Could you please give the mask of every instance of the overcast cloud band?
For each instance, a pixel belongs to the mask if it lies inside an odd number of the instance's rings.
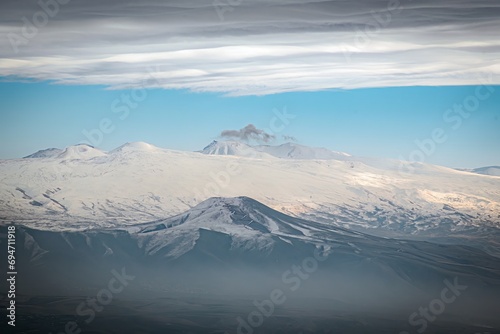
[[[61,84],[99,84],[115,89],[143,86],[144,73],[155,67],[155,80],[150,82],[150,87],[226,93],[232,95],[259,95],[291,91],[309,91],[337,88],[437,85],[500,84],[500,41],[497,33],[500,29],[500,3],[493,1],[413,1],[407,0],[361,1],[237,1],[223,2],[182,0],[174,1],[101,1],[63,0],[15,1],[7,0],[0,5],[0,74],[8,79],[50,80]]]

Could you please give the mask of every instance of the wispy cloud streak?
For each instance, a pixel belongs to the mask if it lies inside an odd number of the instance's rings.
[[[487,73],[493,83],[500,84],[500,2],[481,0],[472,2],[460,0],[423,1],[309,1],[305,0],[245,1],[224,14],[224,20],[220,19],[211,1],[178,0],[162,1],[85,1],[73,0],[64,5],[27,43],[13,47],[12,36],[22,36],[26,20],[33,22],[33,15],[42,8],[35,2],[7,0],[0,5],[0,73],[3,77],[53,81],[62,84],[103,84],[113,89],[130,88],[139,85],[147,68],[155,67],[158,73],[151,87],[227,93],[231,95],[260,95],[291,91],[311,91],[324,89],[421,85],[449,85],[480,84]],[[390,11],[390,4],[396,4],[400,6]]]

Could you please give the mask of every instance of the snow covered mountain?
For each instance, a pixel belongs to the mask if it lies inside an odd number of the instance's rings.
[[[52,158],[56,157],[60,154],[61,154],[63,150],[56,148],[47,148],[49,149],[40,150],[32,154],[25,157],[23,158]]]
[[[131,143],[126,143],[115,149],[109,152],[110,155],[115,155],[126,154],[131,152],[142,153],[140,152],[148,153],[152,153],[156,152],[161,151],[161,149],[150,144],[143,142],[133,142]]]
[[[259,159],[274,157],[283,159],[312,160],[316,159],[319,160],[345,160],[351,156],[349,154],[341,152],[333,151],[323,148],[318,148],[310,147],[293,143],[287,143],[276,146],[264,145],[251,146],[240,142],[232,141],[214,141],[202,150],[201,153],[212,155],[232,155],[246,157],[261,158]]]
[[[81,159],[91,159],[97,157],[105,156],[106,153],[89,145],[83,144],[68,147],[59,154],[56,158],[64,160]]]
[[[472,169],[460,169],[460,170],[474,173],[479,174],[493,176],[500,176],[500,166],[486,166],[488,167],[483,167]]]
[[[106,153],[91,146],[86,144],[77,144],[79,145],[69,146],[63,150],[55,148],[51,148],[43,150],[38,151],[32,154],[25,157],[25,159],[44,158],[51,158],[64,160],[79,159],[88,159],[106,155]]]
[[[247,196],[284,213],[297,217],[307,218],[336,226],[398,233],[408,235],[448,235],[473,228],[478,229],[498,228],[500,221],[500,179],[426,164],[411,164],[394,160],[349,158],[345,160],[316,160],[242,157],[237,155],[210,155],[197,152],[184,152],[164,149],[145,143],[129,143],[107,153],[90,147],[81,145],[68,148],[55,157],[6,160],[0,161],[0,221],[4,223],[14,222],[41,229],[62,229],[73,230],[130,225],[161,219],[182,213],[208,198],[216,196],[230,197]]]
[[[477,168],[472,171],[479,174],[494,176],[500,176],[500,166],[488,166],[490,167],[487,167]]]
[[[349,154],[341,152],[333,151],[324,148],[320,148],[310,147],[293,143],[287,143],[277,146],[264,145],[256,146],[255,149],[262,152],[265,152],[273,156],[284,159],[305,159],[310,160],[314,159],[325,160],[345,160],[351,156]]]
[[[25,255],[32,264],[38,262],[49,263],[51,258],[61,260],[63,254],[77,256],[83,261],[92,257],[115,260],[125,257],[141,263],[144,258],[168,264],[166,272],[173,274],[168,266],[184,263],[190,266],[205,264],[204,268],[236,263],[268,270],[277,266],[277,259],[285,267],[314,254],[332,261],[338,270],[350,261],[348,272],[376,269],[380,274],[392,276],[391,280],[415,284],[415,280],[427,280],[434,275],[440,276],[449,269],[454,275],[468,273],[474,268],[462,265],[470,256],[477,264],[492,257],[472,248],[457,246],[439,246],[424,242],[383,238],[299,218],[288,216],[248,197],[226,198],[217,197],[209,199],[178,215],[165,219],[124,227],[65,232],[35,230],[21,227]],[[488,285],[494,282],[500,287],[500,265],[488,267],[478,278]],[[359,260],[367,261],[366,266],[358,267]],[[342,266],[338,261],[341,257],[346,261]],[[411,270],[411,266],[420,266],[420,270]],[[435,260],[428,261],[429,257]]]
[[[430,297],[441,293],[445,279],[467,286],[467,295],[457,307],[449,310],[454,316],[467,315],[468,319],[477,318],[488,324],[498,322],[496,310],[493,306],[500,291],[500,262],[488,254],[470,247],[454,245],[440,245],[427,242],[382,238],[285,215],[247,197],[232,198],[211,198],[177,216],[124,228],[100,229],[66,232],[36,230],[18,226],[16,256],[24,274],[19,276],[19,286],[23,286],[23,293],[51,295],[87,295],[83,287],[93,294],[108,282],[111,268],[121,268],[134,278],[126,293],[142,296],[149,291],[157,298],[164,296],[171,298],[177,293],[194,291],[199,296],[208,294],[232,300],[246,296],[269,298],[269,292],[279,287],[290,294],[290,303],[306,301],[307,307],[325,307],[330,313],[333,306],[342,312],[377,307],[377,311],[391,317],[403,307],[402,321]],[[0,246],[6,243],[6,227],[0,227]]]
[[[298,241],[321,244],[326,240],[336,240],[344,236],[357,237],[362,234],[344,229],[288,216],[270,208],[248,197],[226,198],[217,197],[208,199],[183,213],[167,219],[127,227],[126,230],[140,239],[146,253],[151,254],[163,250],[162,256],[171,257],[178,257],[192,249],[200,237],[200,232],[207,231],[214,231],[231,237],[231,246],[249,250],[270,250],[277,242],[291,245]]]
[[[255,148],[246,144],[240,142],[232,141],[214,141],[199,152],[209,155],[228,155],[244,157],[262,159],[268,159],[273,157],[266,153],[259,151]]]

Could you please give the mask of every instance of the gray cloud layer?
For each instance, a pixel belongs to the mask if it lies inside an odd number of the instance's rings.
[[[239,130],[223,130],[220,135],[221,138],[237,139],[239,140],[248,141],[253,140],[259,142],[263,142],[268,143],[274,140],[275,136],[266,132],[266,131],[256,128],[253,124],[249,124],[243,128]]]
[[[54,81],[65,84],[102,84],[112,88],[157,87],[229,93],[233,95],[264,94],[291,91],[308,91],[321,89],[419,85],[454,85],[488,83],[500,84],[500,2],[496,1],[364,0],[360,1],[282,0],[219,0],[117,1],[73,0],[47,9],[53,17],[42,13],[37,1],[3,0],[0,5],[0,76]],[[38,30],[25,28],[34,23]],[[40,0],[54,5],[56,0]]]

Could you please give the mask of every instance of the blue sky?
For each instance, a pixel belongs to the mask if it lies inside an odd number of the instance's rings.
[[[283,142],[281,135],[295,136],[300,144],[324,147],[363,156],[411,159],[412,152],[423,149],[416,145],[416,140],[429,142],[435,129],[441,128],[447,140],[434,143],[435,149],[429,154],[425,154],[425,162],[448,166],[469,168],[490,165],[500,165],[500,86],[481,87],[480,94],[492,93],[472,109],[468,118],[457,119],[458,114],[445,113],[456,104],[473,101],[479,86],[374,88],[281,93],[262,96],[227,96],[217,93],[197,93],[184,90],[149,89],[137,93],[137,106],[122,120],[124,103],[120,102],[123,95],[131,96],[133,90],[107,90],[104,86],[86,85],[61,85],[44,82],[33,83],[2,81],[0,85],[1,141],[0,158],[18,158],[47,147],[63,147],[90,140],[83,133],[98,128],[102,119],[109,119],[109,133],[103,133],[102,140],[92,142],[107,151],[127,142],[144,141],[165,148],[184,150],[199,150],[217,138],[222,130],[239,129],[250,124],[271,133],[273,129],[270,123],[278,110],[295,116],[283,130],[276,133],[276,144]]]

